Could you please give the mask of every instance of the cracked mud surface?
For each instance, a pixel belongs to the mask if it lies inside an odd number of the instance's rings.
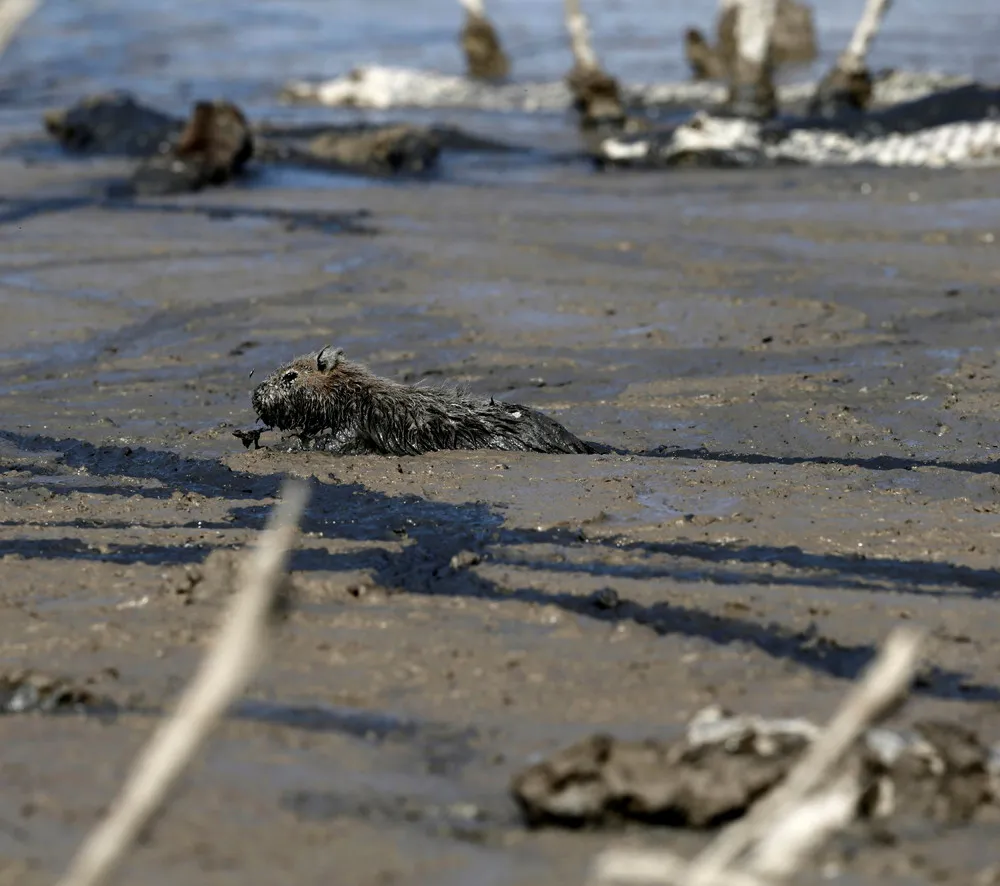
[[[114,673],[100,688],[130,705],[115,718],[1,716],[0,881],[48,882],[110,799],[129,760],[189,676],[221,610],[235,553],[255,537],[286,471],[313,478],[313,495],[290,576],[298,604],[281,627],[273,660],[213,739],[173,805],[126,866],[146,883],[303,883],[577,883],[601,835],[524,831],[507,791],[513,772],[597,730],[626,739],[678,736],[692,713],[710,703],[765,716],[827,717],[894,623],[909,619],[931,629],[927,661],[901,723],[943,717],[1000,740],[998,351],[997,173],[771,172],[649,176],[595,175],[569,167],[548,172],[544,183],[375,185],[359,190],[237,190],[175,200],[182,213],[139,202],[126,211],[76,198],[120,165],[0,162],[0,409],[0,646],[4,667],[79,678]],[[650,455],[545,456],[484,451],[385,459],[243,449],[231,431],[253,423],[248,396],[255,381],[287,358],[332,342],[389,378],[455,381],[544,410],[583,438]],[[836,868],[847,883],[989,882],[1000,824],[987,815],[958,830],[926,826],[838,849]],[[363,209],[375,234],[286,225],[263,211],[337,216]],[[669,834],[683,851],[704,838]]]

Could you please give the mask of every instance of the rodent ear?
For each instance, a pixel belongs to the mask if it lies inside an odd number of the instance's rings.
[[[319,372],[324,372],[334,367],[340,360],[344,353],[342,348],[336,348],[332,346],[326,346],[321,350],[317,356],[317,368]]]

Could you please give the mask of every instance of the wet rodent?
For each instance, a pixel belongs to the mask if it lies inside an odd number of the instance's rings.
[[[338,454],[414,455],[433,451],[457,449],[486,449],[551,453],[607,453],[607,447],[582,441],[554,420],[528,407],[478,396],[456,387],[408,385],[375,376],[365,366],[345,359],[342,349],[328,346],[319,351],[298,357],[274,371],[252,392],[252,405],[260,420],[269,427],[295,433],[304,448],[327,451]]]

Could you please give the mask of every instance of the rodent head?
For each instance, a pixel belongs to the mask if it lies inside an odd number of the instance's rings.
[[[267,426],[284,430],[297,430],[309,436],[331,427],[333,421],[331,395],[337,375],[345,366],[342,348],[327,346],[317,352],[299,357],[273,371],[252,393],[252,405],[258,416]]]

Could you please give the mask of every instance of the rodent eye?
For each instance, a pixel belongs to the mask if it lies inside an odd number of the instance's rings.
[[[294,370],[289,370],[282,376],[282,382],[289,383],[295,380],[298,376],[298,372]]]

